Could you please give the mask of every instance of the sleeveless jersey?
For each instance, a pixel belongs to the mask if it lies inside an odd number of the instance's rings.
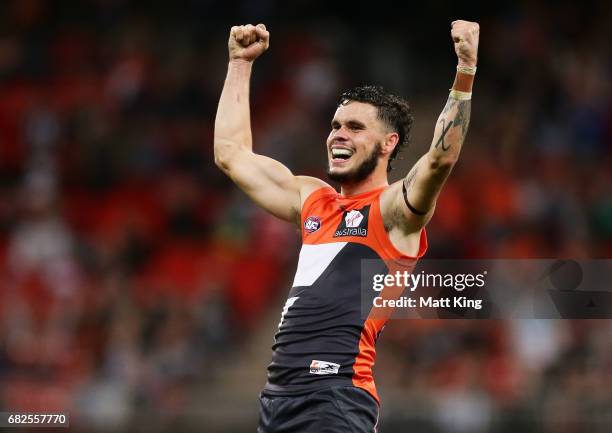
[[[384,273],[389,272],[389,261],[416,262],[427,250],[427,239],[425,229],[421,229],[419,250],[416,257],[406,256],[393,246],[384,227],[379,205],[379,198],[385,187],[345,198],[331,188],[325,187],[315,191],[306,199],[301,212],[302,247],[294,280],[284,307],[273,347],[272,360],[268,368],[268,380],[264,389],[265,394],[283,396],[304,394],[328,387],[350,385],[364,389],[379,401],[372,374],[375,358],[375,344],[387,318],[372,314],[371,307],[375,291],[361,291],[363,279],[369,279],[371,288],[371,275],[363,275],[361,263],[366,258]]]

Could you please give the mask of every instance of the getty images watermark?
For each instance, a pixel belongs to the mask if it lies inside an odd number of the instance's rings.
[[[381,260],[363,260],[361,264],[361,309],[363,317],[401,319],[436,318],[453,319],[514,319],[533,318],[556,319],[612,319],[612,260],[572,260],[568,259],[532,260],[435,260],[385,262]]]
[[[384,308],[388,307],[395,308],[414,308],[418,307],[425,308],[472,308],[478,310],[482,309],[482,299],[471,299],[466,296],[448,296],[436,297],[431,295],[415,297],[401,296],[395,299],[391,298],[386,299],[382,294],[384,289],[401,287],[410,292],[414,292],[420,287],[435,287],[454,290],[461,293],[466,289],[485,287],[486,270],[477,274],[447,274],[436,273],[432,274],[421,271],[416,273],[405,270],[397,270],[393,273],[375,274],[372,278],[372,289],[380,294],[372,300],[374,308]]]

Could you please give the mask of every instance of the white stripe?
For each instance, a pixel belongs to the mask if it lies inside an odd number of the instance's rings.
[[[380,414],[380,410],[377,404],[377,411],[376,422],[374,426],[374,433],[378,433],[378,429],[377,428],[379,421]]]
[[[335,243],[329,243],[313,245],[307,244],[303,244],[300,251],[298,265],[293,283],[293,287],[304,286],[311,286],[321,275],[340,251],[348,242],[337,242]]]

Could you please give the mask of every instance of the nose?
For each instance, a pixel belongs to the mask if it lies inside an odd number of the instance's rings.
[[[344,127],[341,127],[336,130],[332,132],[332,141],[346,141],[348,140],[348,136],[347,131]]]

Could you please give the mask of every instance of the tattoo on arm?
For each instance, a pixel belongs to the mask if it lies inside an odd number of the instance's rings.
[[[462,143],[466,136],[470,119],[471,101],[465,101],[449,98],[443,110],[439,121],[442,125],[442,129],[439,137],[433,146],[434,149],[440,149],[445,152],[453,148],[458,151]],[[409,201],[408,195],[416,182],[417,168],[415,165],[402,182],[402,191],[405,204],[412,213],[418,216],[425,216],[431,209],[433,204],[425,211],[414,208]],[[401,227],[405,220],[405,215],[403,209],[395,208],[389,227],[385,226],[388,232],[392,226],[396,225]],[[446,138],[449,132],[454,127],[461,127],[460,141],[455,134],[452,141],[447,142]],[[458,108],[454,116],[450,112],[454,107]]]
[[[427,214],[427,211],[422,211],[415,208],[411,205],[408,199],[408,193],[412,187],[415,181],[417,172],[417,168],[415,166],[404,180],[402,187],[403,196],[405,203],[411,212],[417,215],[422,216]]]
[[[445,145],[444,138],[445,140],[446,135],[450,129],[454,124],[454,122],[449,122],[448,126],[445,123],[445,119],[441,119],[439,123],[442,123],[443,129],[442,133],[440,137],[436,143],[434,147],[437,148],[441,145],[441,147],[443,151],[448,151],[451,147],[449,143],[449,145]]]
[[[415,181],[417,172],[418,170],[416,166],[412,168],[412,169],[409,173],[404,180],[404,184],[409,191]]]
[[[447,100],[447,102],[442,112],[442,114],[446,114],[449,111],[455,106],[458,101],[458,100],[449,97]]]
[[[471,106],[470,101],[460,101],[450,98],[449,98],[442,112],[443,115],[449,112],[453,107],[457,106],[457,113],[454,119],[447,124],[446,123],[446,119],[440,119],[439,123],[442,123],[442,132],[434,147],[435,148],[441,147],[442,151],[447,151],[451,148],[451,144],[446,144],[445,139],[451,127],[460,126],[461,128],[461,140],[463,141],[467,133],[470,117]]]
[[[457,114],[453,122],[453,126],[461,126],[462,130],[462,141],[464,140],[467,133],[468,128],[470,120],[471,110],[471,101],[467,100],[468,101],[458,101],[458,109]]]

